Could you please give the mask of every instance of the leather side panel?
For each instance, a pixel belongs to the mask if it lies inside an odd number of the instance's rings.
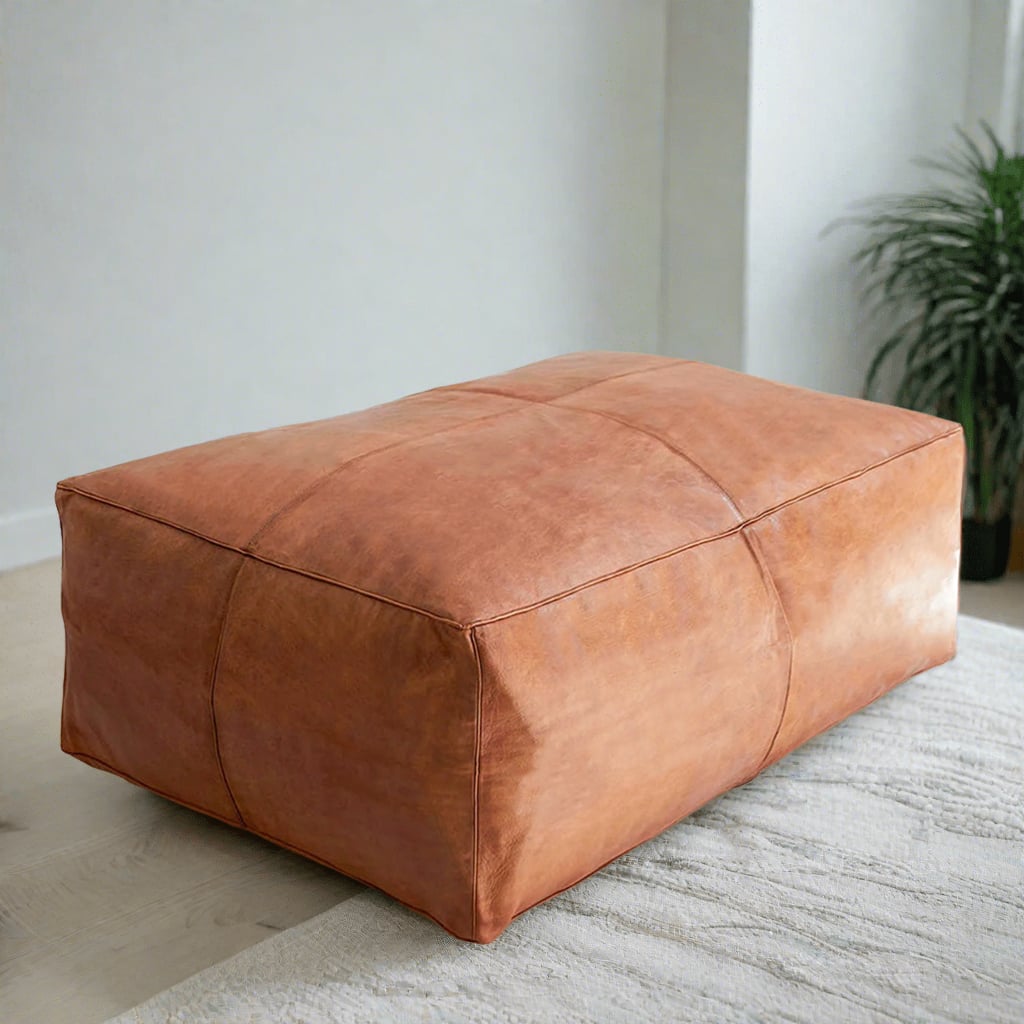
[[[217,762],[210,706],[211,671],[228,594],[241,556],[168,527],[76,494],[60,490],[57,495],[63,534],[62,607],[66,632],[66,660],[61,746],[68,754],[86,755],[131,776],[148,786],[225,819],[238,821]]]
[[[518,913],[573,883],[754,773],[765,753],[784,699],[789,655],[788,635],[774,596],[741,534],[734,534],[622,575],[559,601],[475,629],[483,667],[483,707],[479,800],[479,939],[489,941]]]
[[[748,528],[756,535],[786,611],[794,638],[793,672],[786,714],[769,760],[776,760],[809,738],[841,720],[912,675],[951,658],[955,653],[963,441],[958,432],[792,505]]]
[[[246,826],[308,853],[430,915],[461,938],[473,937],[474,803],[478,676],[469,635],[416,613],[248,559],[241,568],[225,633],[215,692],[220,748],[227,776]]]

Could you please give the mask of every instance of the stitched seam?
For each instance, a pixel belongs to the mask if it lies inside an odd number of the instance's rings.
[[[65,750],[68,755],[78,758],[144,789],[188,809],[214,819],[232,827],[238,828],[299,854],[366,886],[383,893],[400,904],[432,920],[450,934],[463,941],[477,941],[471,937],[459,934],[432,913],[393,894],[365,878],[301,847],[247,824],[241,824],[212,810],[150,785],[94,756],[83,751]]]
[[[872,464],[833,480],[810,489],[775,505],[719,533],[700,538],[602,575],[580,583],[555,594],[493,616],[473,621],[463,628],[478,627],[506,619],[559,601],[583,590],[637,570],[697,547],[735,535],[744,529],[804,500],[858,478],[901,458],[938,442],[960,434],[963,429],[959,427],[928,439],[902,450]]]
[[[600,380],[587,383],[562,394],[556,397],[561,399],[596,386],[615,380],[640,375],[647,373],[656,372],[676,366],[692,363],[694,360],[681,360],[677,359],[664,362],[657,365],[611,375]]]
[[[732,496],[721,483],[712,476],[695,458],[660,434],[605,411],[573,406],[563,406],[572,411],[593,414],[601,417],[649,437],[658,442],[671,452],[683,458],[720,492],[736,515],[738,521],[742,522],[743,516]],[[564,408],[561,406],[553,406],[557,408]]]
[[[471,934],[475,939],[478,933],[477,925],[480,817],[479,813],[482,743],[483,677],[483,668],[475,629],[470,628],[468,632],[476,666],[477,675],[476,728],[474,752],[473,789],[472,799],[473,803],[473,830],[471,908]]]
[[[537,404],[550,404],[593,387],[624,378],[664,370],[675,366],[691,364],[695,360],[671,359],[671,361],[637,370],[628,371],[592,381],[563,393],[549,400],[527,398],[508,392],[496,389],[473,387],[471,381],[465,385],[451,385],[447,387],[433,390],[451,390],[474,393],[487,394],[511,398],[517,398],[522,401]],[[667,360],[671,357],[663,357]]]
[[[226,635],[230,609],[245,560],[240,558],[231,581],[221,617],[218,639],[211,667],[209,689],[209,702],[215,755],[224,786],[240,823],[246,825],[245,821],[227,776],[222,756],[215,704],[215,694],[222,652]]]
[[[476,394],[501,397],[508,399],[516,400],[528,405],[541,404],[538,400],[530,398],[525,398],[512,393],[494,388],[488,388],[454,385],[449,390],[461,393]]]
[[[781,709],[774,729],[764,755],[760,760],[751,778],[760,773],[768,762],[784,723],[788,709],[792,686],[795,655],[795,636],[784,604],[781,598],[776,581],[768,566],[758,539],[744,528],[741,533],[752,556],[758,565],[765,583],[770,588],[787,633],[788,641],[788,657],[786,679]]]

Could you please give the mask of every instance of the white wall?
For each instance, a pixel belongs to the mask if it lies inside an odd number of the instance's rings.
[[[965,109],[965,128],[979,135],[979,120],[986,120],[994,130],[998,132],[1008,9],[1008,0],[972,0],[970,72]]]
[[[749,84],[750,0],[674,0],[669,4],[667,28],[665,186],[662,301],[662,350],[665,354],[711,362],[741,370],[743,357],[744,262]]]
[[[951,141],[953,124],[963,120],[968,89],[971,30],[971,0],[753,0],[746,279],[746,370],[759,375],[839,393],[859,393],[870,354],[848,260],[858,238],[850,231],[819,238],[823,227],[848,212],[853,200],[914,187],[923,174],[909,162],[915,156],[933,154]]]
[[[911,159],[948,143],[953,122],[995,116],[1006,0],[307,0],[301,6],[269,0],[89,0],[0,0],[0,567],[57,553],[52,484],[65,475],[227,433],[331,414],[579,347],[655,348],[825,390],[857,393],[870,352],[848,261],[854,234],[819,235],[853,200],[918,183]]]
[[[52,485],[66,475],[227,433],[324,416],[573,349],[657,347],[660,259],[665,6],[663,0],[429,0],[308,0],[300,5],[266,0],[170,3],[159,0],[0,0],[3,183],[0,216],[0,567],[57,553]]]

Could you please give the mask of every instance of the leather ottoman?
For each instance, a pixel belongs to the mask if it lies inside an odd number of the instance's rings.
[[[521,912],[583,878],[908,678],[954,655],[963,445],[959,426],[905,410],[782,386],[714,367],[653,356],[594,352],[570,355],[328,420],[231,437],[65,480],[56,489],[64,540],[63,603],[67,640],[62,746],[69,753],[197,810],[249,830],[380,888],[465,939],[491,941]]]

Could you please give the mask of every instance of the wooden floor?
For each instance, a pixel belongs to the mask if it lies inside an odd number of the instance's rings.
[[[59,564],[50,562],[0,575],[0,1024],[93,1024],[120,1012],[193,973],[362,891],[357,883],[252,836],[194,813],[66,756],[58,748],[63,646],[59,609]]]
[[[59,609],[59,565],[50,562],[0,575],[0,1024],[92,1024],[122,1011],[191,974],[362,891],[356,883],[254,837],[177,806],[60,753],[58,739],[63,646]],[[1024,627],[1024,578],[1014,577],[995,584],[969,584],[962,590],[962,611]]]

